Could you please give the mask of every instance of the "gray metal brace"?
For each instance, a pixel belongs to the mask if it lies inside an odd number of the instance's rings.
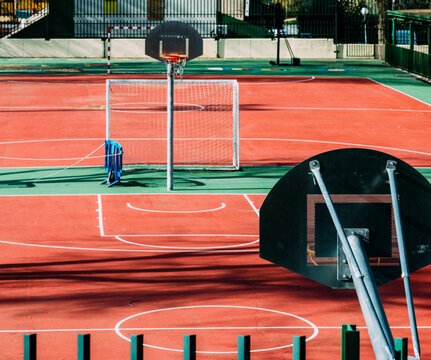
[[[316,160],[312,160],[309,164],[311,170],[316,180],[324,199],[339,237],[351,271],[358,298],[366,324],[375,355],[377,360],[395,360],[395,355],[394,342],[393,338],[374,279],[372,275],[368,259],[357,235],[351,235],[347,238],[334,207],[333,203],[324,181],[320,172],[320,163]]]
[[[394,173],[397,165],[396,161],[388,160],[387,162],[386,169],[389,179],[391,194],[393,211],[399,251],[400,257],[400,262],[402,273],[402,277],[404,285],[409,318],[412,337],[412,341],[415,356],[418,360],[420,357],[420,347],[417,326],[414,307],[410,283],[409,271],[406,248],[405,243],[400,212],[398,200],[398,194],[396,181]]]

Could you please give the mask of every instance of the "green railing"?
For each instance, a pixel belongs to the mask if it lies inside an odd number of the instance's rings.
[[[388,40],[385,47],[385,61],[391,65],[431,79],[431,10],[406,10],[404,11],[388,11],[388,25],[389,33],[387,37]]]
[[[342,325],[341,330],[341,360],[359,360],[360,356],[360,334],[355,325]],[[37,334],[24,334],[23,355],[23,360],[37,360]],[[77,343],[77,360],[91,360],[91,355],[90,334],[78,334]],[[131,335],[130,344],[130,360],[144,360],[144,337],[141,333],[140,335]],[[237,360],[250,360],[252,351],[251,348],[251,339],[249,335],[239,335],[237,338]],[[183,335],[183,360],[197,360],[196,335]],[[293,336],[292,353],[292,360],[306,360],[306,336]],[[396,360],[408,360],[407,338],[395,338],[395,344]]]

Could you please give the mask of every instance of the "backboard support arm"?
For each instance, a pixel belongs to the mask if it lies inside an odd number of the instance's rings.
[[[420,346],[413,300],[411,291],[409,271],[406,248],[398,200],[398,194],[395,176],[397,162],[389,159],[386,166],[386,170],[388,175],[391,193],[393,213],[394,213],[394,219],[396,232],[400,257],[400,262],[404,287],[405,291],[407,305],[409,318],[412,337],[413,348],[416,358],[420,359]]]
[[[376,358],[380,360],[395,360],[396,358],[393,338],[376,285],[367,256],[358,236],[354,233],[347,236],[342,226],[320,171],[320,164],[318,160],[311,160],[309,165],[322,194],[339,238],[349,266],[359,301],[366,324]]]

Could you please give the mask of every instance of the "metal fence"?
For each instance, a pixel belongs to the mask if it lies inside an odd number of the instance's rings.
[[[105,38],[108,26],[153,26],[163,21],[176,20],[187,22],[196,28],[203,37],[221,38],[226,37],[243,37],[262,38],[275,36],[278,28],[282,29],[283,35],[290,37],[315,38],[333,38],[336,43],[382,43],[384,39],[385,12],[395,4],[399,7],[407,6],[424,7],[429,6],[429,0],[264,0],[42,0],[0,0],[1,10],[0,20],[1,28],[0,36],[55,38],[73,37],[80,38]],[[123,32],[117,36],[126,37],[146,37],[146,32]]]
[[[406,10],[402,11],[388,11],[388,41],[385,48],[386,60],[389,64],[426,77],[431,78],[431,10]]]

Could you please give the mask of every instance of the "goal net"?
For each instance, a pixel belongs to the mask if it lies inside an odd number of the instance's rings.
[[[173,161],[175,169],[239,169],[239,116],[238,85],[236,80],[183,80],[175,83],[174,91],[173,157]],[[106,138],[118,141],[124,149],[123,165],[135,165],[158,169],[166,169],[167,157],[167,143],[171,141],[167,126],[167,80],[107,80],[106,97]]]

